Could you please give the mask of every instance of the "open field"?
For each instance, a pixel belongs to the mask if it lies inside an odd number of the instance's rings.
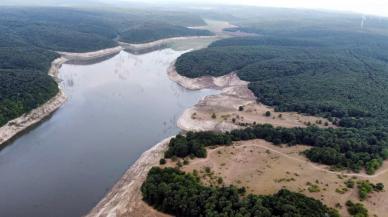
[[[183,129],[192,129],[196,126],[199,126],[203,123],[212,123],[208,126],[216,126],[215,129],[222,130],[229,130],[245,124],[266,123],[276,126],[287,127],[305,127],[311,124],[315,124],[321,127],[336,127],[325,118],[303,115],[293,112],[275,112],[273,108],[264,105],[255,101],[257,100],[241,97],[238,93],[249,90],[242,87],[237,88],[228,88],[219,95],[209,96],[199,102],[195,107],[185,111],[183,118],[185,118],[185,123],[181,121]],[[270,116],[266,116],[266,112],[270,112]],[[218,126],[231,126],[229,127],[216,127]],[[186,126],[189,124],[193,126],[193,127]]]
[[[374,183],[382,182],[387,187],[388,181],[387,163],[377,172],[378,176],[369,176],[362,173],[357,177],[350,174],[346,175],[346,171],[340,172],[331,171],[327,168],[310,162],[299,153],[307,148],[306,146],[282,147],[275,146],[263,140],[250,140],[252,141],[237,142],[232,146],[224,146],[208,150],[208,157],[204,159],[195,159],[190,161],[189,165],[183,166],[182,170],[188,172],[198,171],[199,175],[204,183],[209,184],[218,185],[217,181],[220,176],[223,180],[223,184],[246,187],[248,193],[263,194],[272,194],[283,188],[302,193],[320,200],[324,203],[331,207],[336,207],[339,203],[343,208],[338,208],[342,216],[348,216],[345,205],[346,200],[359,201],[358,196],[357,188],[349,189],[345,192],[339,193],[335,191],[342,190],[345,186],[344,182],[349,179],[355,177],[355,179],[367,179]],[[388,191],[371,193],[369,198],[362,202],[369,209],[370,215],[384,216],[388,211]],[[168,161],[167,166],[175,166],[175,162]],[[206,171],[206,167],[210,168],[210,175]],[[317,192],[312,192],[312,188],[318,189]]]

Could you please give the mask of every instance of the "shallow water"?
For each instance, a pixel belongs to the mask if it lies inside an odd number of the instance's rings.
[[[168,79],[166,71],[171,62],[184,52],[167,49],[140,55],[135,55],[123,52],[108,60],[90,65],[63,65],[60,71],[61,85],[69,99],[52,117],[14,141],[0,152],[0,216],[67,216],[79,216],[87,213],[109,190],[127,169],[142,153],[164,138],[175,134],[180,131],[176,126],[176,120],[185,109],[193,105],[206,95],[215,94],[215,90],[188,91]]]

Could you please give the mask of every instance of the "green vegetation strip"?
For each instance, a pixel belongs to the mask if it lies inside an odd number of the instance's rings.
[[[233,216],[237,217],[244,216],[258,216],[262,217],[281,216],[299,216],[322,217],[338,217],[339,215],[336,210],[327,207],[319,201],[305,196],[299,193],[294,193],[284,189],[273,195],[264,196],[254,195],[250,194],[246,196],[243,195],[244,191],[232,186],[226,187],[210,187],[204,186],[200,183],[199,178],[191,174],[186,174],[176,169],[170,168],[163,169],[155,167],[150,170],[147,178],[141,188],[144,200],[156,209],[175,216],[195,217],[200,216]]]
[[[239,130],[224,133],[204,132],[188,132],[186,136],[180,135],[170,141],[168,149],[165,153],[165,158],[171,158],[172,156],[183,157],[189,156],[202,157],[206,157],[206,151],[205,147],[219,145],[230,145],[233,141],[237,141],[255,139],[262,139],[274,143],[275,145],[284,144],[292,145],[301,144],[309,145],[314,147],[305,152],[306,157],[312,161],[329,165],[341,168],[347,168],[358,171],[364,167],[369,174],[373,174],[382,164],[383,160],[388,159],[388,149],[387,145],[388,137],[387,133],[383,131],[372,131],[350,128],[342,128],[334,129],[332,128],[324,129],[313,126],[305,128],[292,128],[274,127],[268,124],[260,125],[261,124]]]

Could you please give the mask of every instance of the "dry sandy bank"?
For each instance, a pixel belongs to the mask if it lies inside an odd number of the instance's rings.
[[[10,121],[6,124],[0,128],[0,145],[6,144],[6,142],[14,137],[23,131],[36,124],[42,120],[47,117],[55,111],[66,101],[66,97],[62,90],[59,90],[58,94],[44,104],[35,109],[27,113],[26,113],[19,117]]]
[[[87,216],[107,216],[111,217],[116,216],[167,216],[154,210],[146,205],[142,200],[142,196],[140,190],[140,188],[146,177],[149,170],[154,166],[159,164],[159,159],[163,158],[164,150],[166,149],[171,137],[165,139],[142,154],[138,160],[128,169],[119,181],[112,189]]]
[[[215,38],[219,38],[220,36],[215,35],[213,36],[196,36],[180,37],[176,37],[163,39],[151,42],[139,44],[132,44],[123,42],[119,42],[119,45],[125,50],[131,52],[138,52],[147,51],[149,50],[161,48],[169,43],[176,41],[192,39],[198,39]]]
[[[55,96],[48,101],[42,105],[23,115],[10,121],[6,124],[0,128],[0,145],[6,144],[12,138],[46,118],[63,105],[66,100],[66,97],[63,91],[60,88],[59,91],[56,96]],[[62,57],[55,59],[52,63],[48,73],[51,76],[58,82],[58,77],[59,68],[67,60]]]
[[[197,90],[209,88],[214,89],[222,89],[227,87],[240,86],[247,86],[248,82],[240,80],[238,76],[234,73],[230,73],[230,74],[218,77],[207,76],[203,76],[198,78],[189,78],[178,74],[175,69],[175,62],[173,62],[168,69],[167,73],[170,79],[183,87],[187,89],[193,90]],[[246,94],[242,97],[247,97],[251,98],[255,96],[251,95],[247,96]]]
[[[124,49],[120,46],[116,46],[118,47],[109,48],[91,52],[80,53],[62,52],[58,52],[61,56],[69,61],[72,60],[83,61],[87,61],[100,58],[121,52]]]
[[[316,124],[322,127],[336,127],[326,119],[319,117],[303,115],[295,112],[275,112],[274,108],[266,106],[257,102],[255,97],[248,87],[248,82],[240,80],[236,73],[231,73],[227,75],[218,77],[206,76],[192,79],[179,75],[172,64],[168,71],[169,78],[187,89],[200,89],[207,88],[220,89],[221,93],[217,95],[208,96],[203,99],[193,107],[185,110],[183,114],[178,120],[178,127],[186,131],[203,131],[207,130],[226,131],[238,128],[245,124],[266,123],[276,126],[289,127],[305,127],[309,124]],[[269,116],[263,115],[268,111],[272,114]]]

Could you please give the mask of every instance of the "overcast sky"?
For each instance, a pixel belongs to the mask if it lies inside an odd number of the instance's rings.
[[[170,0],[170,1],[182,3],[184,2],[205,3],[217,3],[238,4],[251,5],[264,6],[279,7],[302,8],[321,9],[336,10],[349,11],[384,16],[388,16],[388,0]],[[164,2],[167,0],[145,0],[148,2]],[[126,0],[129,1],[135,1],[133,0]]]

